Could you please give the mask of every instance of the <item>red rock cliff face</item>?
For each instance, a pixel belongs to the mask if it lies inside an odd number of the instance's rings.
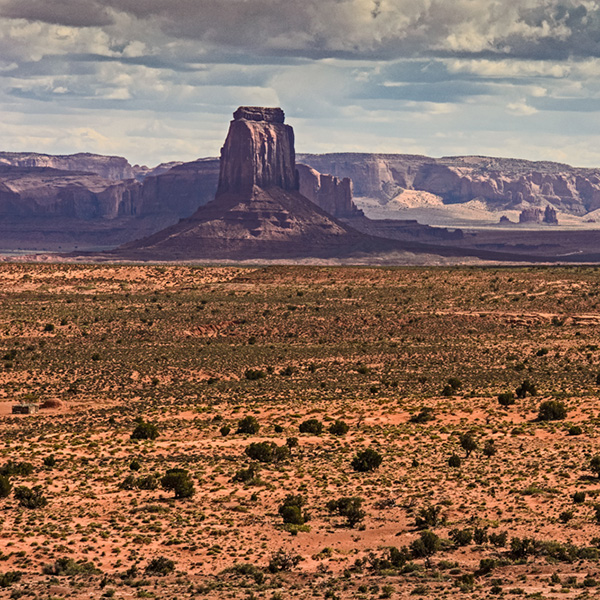
[[[299,190],[301,194],[316,204],[328,213],[338,218],[350,218],[364,215],[362,211],[356,207],[352,199],[352,182],[348,177],[341,179],[332,175],[322,174],[307,165],[297,164],[297,169],[299,177]]]
[[[294,191],[298,189],[298,183],[295,162],[294,139],[293,129],[284,123],[284,112],[278,108],[240,107],[234,114],[225,143],[221,151],[220,176],[216,198],[226,193],[239,194],[246,197],[251,196],[254,186],[266,189],[275,186],[287,191]]]

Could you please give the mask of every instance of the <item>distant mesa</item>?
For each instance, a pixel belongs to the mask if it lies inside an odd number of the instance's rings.
[[[295,161],[294,134],[292,127],[284,123],[284,113],[280,108],[240,107],[235,112],[221,153],[219,180],[214,200],[199,208],[193,215],[166,229],[146,238],[123,246],[114,252],[120,256],[136,259],[159,258],[166,260],[179,259],[226,258],[232,259],[337,256],[392,247],[394,243],[360,233],[335,218],[299,192],[300,183]],[[326,183],[343,194],[350,186],[332,179]]]

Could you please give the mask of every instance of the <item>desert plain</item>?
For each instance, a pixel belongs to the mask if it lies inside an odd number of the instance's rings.
[[[428,267],[400,268],[278,266],[232,267],[4,263],[0,269],[0,472],[6,481],[0,501],[0,598],[236,598],[277,600],[291,598],[597,598],[600,594],[600,466],[598,437],[600,377],[600,270],[596,267]],[[12,407],[20,403],[39,404],[38,414],[12,415]],[[164,480],[168,470],[186,480],[181,494]]]

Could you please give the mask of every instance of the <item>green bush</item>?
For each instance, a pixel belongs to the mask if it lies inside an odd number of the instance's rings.
[[[278,446],[277,443],[264,441],[251,443],[245,450],[246,455],[253,460],[265,463],[272,463],[284,461],[290,457],[290,450],[288,446]]]
[[[12,485],[9,480],[8,477],[2,476],[0,474],[0,498],[4,498],[8,497],[12,489]]]
[[[175,495],[175,498],[188,498],[194,495],[195,491],[193,482],[191,479],[187,470],[178,468],[168,470],[161,480],[161,486],[166,490],[174,491]]]
[[[425,530],[420,533],[420,537],[410,544],[410,548],[413,555],[418,558],[425,558],[429,564],[429,558],[438,551],[441,549],[441,540],[435,533],[429,530]]]
[[[453,468],[459,468],[461,465],[462,461],[460,457],[456,454],[452,454],[449,458],[448,461],[448,465]]]
[[[290,552],[281,549],[272,554],[268,566],[269,573],[275,573],[285,571],[290,571],[301,561],[301,557]]]
[[[516,388],[515,393],[518,398],[525,398],[529,394],[533,396],[537,395],[537,390],[536,386],[530,380],[525,380]]]
[[[258,369],[247,369],[244,374],[246,379],[249,380],[258,380],[266,377],[266,373],[262,370]]]
[[[567,415],[566,407],[563,402],[556,400],[549,400],[541,403],[539,408],[538,419],[540,421],[551,421],[564,419]]]
[[[415,524],[418,529],[427,529],[436,526],[440,520],[441,506],[428,506],[420,509],[418,514],[415,520]]]
[[[365,450],[358,452],[351,462],[351,465],[354,470],[358,472],[368,472],[376,469],[381,465],[383,458],[379,452],[371,448],[364,449]]]
[[[347,434],[349,430],[349,425],[342,420],[337,420],[329,426],[328,430],[330,434],[338,436],[343,436]]]
[[[89,575],[99,573],[99,571],[92,562],[88,562],[82,559],[76,562],[73,558],[62,557],[58,559],[52,564],[43,565],[43,573],[47,575],[62,576]]]
[[[23,574],[19,571],[9,571],[0,575],[0,588],[6,588],[10,587],[14,583],[19,582]],[[17,596],[10,596],[13,597],[19,597]]]
[[[460,530],[456,529],[450,532],[450,536],[454,543],[458,546],[465,546],[471,544],[473,540],[473,533],[471,529],[464,529]]]
[[[307,519],[307,515],[301,511],[306,502],[306,499],[300,495],[289,494],[285,498],[281,505],[279,506],[278,511],[285,524],[303,525]]]
[[[328,512],[337,514],[346,518],[349,527],[353,527],[363,520],[366,516],[366,512],[362,508],[363,499],[359,497],[342,497],[337,500],[330,500],[326,505]]]
[[[32,489],[26,486],[20,486],[14,489],[14,496],[18,501],[20,506],[31,509],[41,508],[47,505],[48,501],[43,495],[41,486],[36,486]]]
[[[54,456],[55,455],[49,455],[45,457],[44,456],[43,462],[44,466],[51,469],[52,468],[56,465],[56,460]]]
[[[255,417],[249,415],[239,420],[236,434],[249,434],[254,435],[258,433],[260,429],[260,425]]]
[[[171,560],[161,556],[153,559],[149,562],[144,571],[149,575],[165,576],[173,572],[175,568],[175,563]]]
[[[5,477],[18,476],[27,476],[33,473],[34,469],[33,464],[26,462],[17,462],[10,460],[4,465],[0,469],[0,475]]]
[[[243,468],[239,469],[235,474],[232,479],[233,482],[249,483],[257,479],[259,475],[259,468],[255,465],[251,465],[245,469]]]
[[[498,401],[501,406],[506,407],[515,404],[516,401],[513,393],[511,392],[503,392],[498,395]]]
[[[585,502],[586,496],[586,492],[584,491],[578,491],[573,494],[573,502],[576,504],[581,504]]]
[[[466,454],[467,459],[471,454],[474,451],[478,448],[478,444],[473,432],[467,432],[462,434],[461,434],[459,439],[461,447],[465,450]]]
[[[137,425],[131,435],[131,439],[136,440],[152,440],[156,439],[159,435],[158,429],[156,425],[152,423],[141,421]]]
[[[598,478],[600,478],[600,455],[594,455],[590,461],[590,470],[594,473],[595,473]]]
[[[323,426],[322,422],[317,419],[312,418],[305,421],[300,424],[299,429],[300,433],[306,433],[316,435],[320,435],[323,430]]]
[[[409,421],[413,423],[421,424],[429,422],[435,419],[434,412],[431,407],[422,407],[418,414],[412,415]],[[448,395],[447,393],[443,395]]]

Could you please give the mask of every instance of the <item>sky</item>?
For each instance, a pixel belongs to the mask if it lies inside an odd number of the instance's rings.
[[[381,152],[443,156],[473,154],[565,162],[577,166],[600,167],[600,0],[15,0],[0,0],[0,150],[65,154],[85,152],[125,156],[130,162],[152,166],[162,162],[219,155],[233,111],[240,105],[281,106],[295,131],[297,152]]]

